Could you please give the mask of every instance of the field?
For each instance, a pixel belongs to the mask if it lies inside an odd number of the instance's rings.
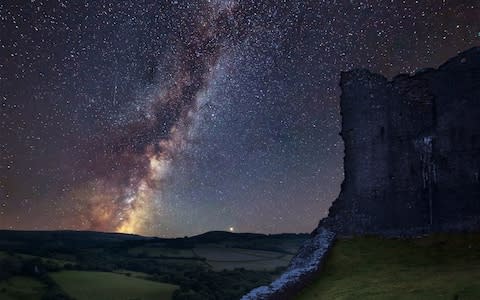
[[[228,248],[211,246],[196,247],[193,251],[198,257],[206,258],[206,263],[214,269],[218,271],[226,269],[227,270],[231,270],[237,268],[242,268],[250,270],[263,270],[270,271],[280,267],[286,267],[292,257],[292,255],[280,252],[235,248]]]
[[[23,276],[16,276],[4,281],[0,281],[0,299],[5,300],[35,300],[40,299],[46,290],[46,286],[40,282],[32,278]]]
[[[461,234],[457,235],[440,235],[409,240],[391,239],[384,239],[372,237],[361,237],[337,241],[320,276],[296,299],[301,300],[326,299],[414,299],[422,300],[435,299],[456,300],[480,299],[480,234]]]
[[[129,249],[129,254],[139,256],[145,256],[155,258],[167,257],[186,258],[190,258],[195,256],[191,249],[173,249],[164,247],[160,247],[154,244],[153,245],[149,245],[142,247],[137,247]]]
[[[303,234],[282,234],[278,235],[244,234],[221,232],[211,232],[197,236],[173,239],[154,238],[110,233],[61,231],[42,232],[0,231],[0,299],[18,300],[99,299],[111,300],[134,299],[138,300],[159,299],[186,300],[195,299],[238,299],[250,290],[258,286],[267,284],[282,272],[296,250],[309,235]]]
[[[70,296],[78,300],[106,300],[110,299],[115,300],[127,300],[131,299],[144,300],[168,300],[172,298],[172,294],[178,287],[174,285],[151,281],[114,273],[104,272],[72,271],[62,271],[51,274],[52,279]]]

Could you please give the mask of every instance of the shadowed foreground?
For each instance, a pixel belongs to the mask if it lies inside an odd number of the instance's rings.
[[[457,299],[480,299],[480,234],[473,234],[439,235],[407,240],[370,237],[362,237],[338,240],[334,246],[320,275],[297,299],[301,300],[320,299]]]

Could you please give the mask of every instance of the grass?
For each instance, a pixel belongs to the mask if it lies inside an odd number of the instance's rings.
[[[122,275],[129,276],[142,279],[148,278],[150,276],[147,274],[142,272],[138,272],[129,270],[118,269],[120,270],[114,270],[113,273],[120,274]]]
[[[272,271],[279,267],[286,267],[290,261],[291,255],[282,259],[269,259],[254,261],[231,261],[233,262],[225,261],[207,261],[214,271],[231,270],[241,268],[248,270],[257,271]]]
[[[42,283],[32,278],[20,276],[15,276],[6,281],[0,281],[0,299],[5,300],[37,300],[41,298],[46,290],[46,286]]]
[[[318,278],[297,297],[298,300],[325,299],[384,299],[388,300],[399,299],[416,299],[421,300],[438,299],[453,300],[480,299],[480,234],[459,234],[457,235],[438,235],[416,239],[406,240],[369,237],[361,237],[350,239],[340,240],[335,244],[322,272]]]
[[[62,271],[49,274],[61,288],[70,296],[78,300],[129,300],[133,299],[138,300],[168,300],[172,298],[172,294],[178,287],[173,285],[136,278],[114,273],[81,271]]]
[[[216,271],[227,270],[231,270],[237,268],[242,268],[250,270],[266,270],[268,271],[276,269],[278,267],[283,267],[287,266],[292,256],[284,253],[269,251],[234,248],[229,248],[209,246],[195,247],[194,252],[197,256],[206,258],[206,262]]]
[[[195,257],[191,249],[174,249],[170,248],[150,247],[138,247],[134,248],[128,249],[128,253],[135,256],[140,255],[153,258],[158,257]]]
[[[183,258],[205,258],[207,264],[215,271],[228,270],[232,270],[236,268],[242,268],[250,270],[274,270],[278,267],[283,267],[287,266],[292,256],[284,252],[280,252],[260,250],[246,249],[218,246],[218,244],[206,244],[192,249],[177,249],[154,247],[138,247],[129,249],[129,254],[134,256],[139,255],[154,258],[171,263],[186,264],[192,264],[205,263]],[[169,257],[168,260],[161,259]]]
[[[229,251],[244,254],[246,254],[255,257],[266,259],[275,259],[279,258],[280,259],[284,257],[286,253],[274,252],[272,251],[258,250],[244,249],[232,248],[227,251]]]

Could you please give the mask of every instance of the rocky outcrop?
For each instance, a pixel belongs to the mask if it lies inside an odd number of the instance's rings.
[[[437,69],[426,69],[411,75],[399,75],[390,81],[380,75],[364,70],[354,70],[341,75],[341,90],[342,137],[345,145],[344,167],[345,176],[340,195],[330,209],[328,217],[320,222],[320,227],[325,227],[342,235],[361,234],[403,235],[442,231],[480,230],[480,48],[473,48],[453,58]]]
[[[300,291],[319,271],[325,260],[326,256],[334,241],[335,235],[333,232],[325,229],[319,229],[316,235],[309,239],[304,244],[299,250],[290,263],[286,271],[277,279],[268,286],[262,286],[253,290],[242,298],[242,300],[276,300],[289,299]]]

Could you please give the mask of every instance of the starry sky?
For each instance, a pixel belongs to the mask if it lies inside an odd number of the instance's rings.
[[[340,124],[338,79],[342,70],[364,67],[388,76],[437,66],[456,53],[480,44],[480,2],[476,0],[377,0],[283,1],[277,0],[127,1],[5,0],[0,2],[0,229],[67,229],[113,231],[170,237],[196,234],[211,230],[232,230],[242,232],[310,232],[338,195],[343,175],[343,145],[339,134]]]

